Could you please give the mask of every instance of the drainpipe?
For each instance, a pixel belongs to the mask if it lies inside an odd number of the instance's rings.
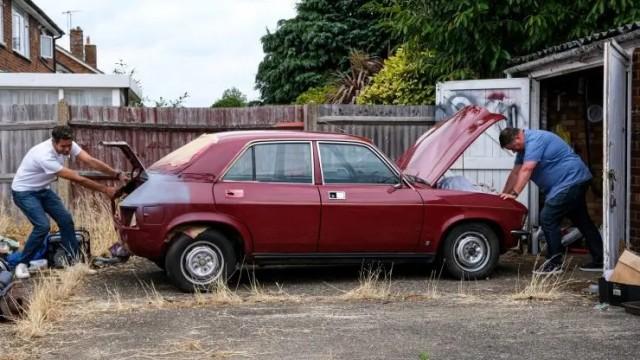
[[[57,73],[57,69],[56,52],[56,41],[61,38],[64,34],[61,34],[53,38],[53,50],[52,48],[53,54],[53,65],[54,73]]]

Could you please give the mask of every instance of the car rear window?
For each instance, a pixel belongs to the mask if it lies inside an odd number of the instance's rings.
[[[197,155],[209,147],[209,146],[218,142],[218,136],[215,134],[204,134],[183,146],[165,156],[153,164],[150,168],[150,170],[165,169],[171,169],[176,168],[188,163]]]

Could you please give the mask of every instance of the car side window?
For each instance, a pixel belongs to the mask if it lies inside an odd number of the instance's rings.
[[[319,146],[324,183],[356,183],[379,184],[394,184],[399,181],[398,176],[369,148],[365,146],[353,144],[321,143]]]
[[[261,143],[252,146],[237,160],[224,177],[225,180],[240,181],[274,182],[291,183],[312,183],[312,167],[311,152],[309,143]]]

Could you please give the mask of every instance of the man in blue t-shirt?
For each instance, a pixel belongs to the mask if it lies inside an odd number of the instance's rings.
[[[540,222],[547,244],[547,260],[534,273],[540,274],[561,273],[564,249],[561,240],[560,224],[563,218],[568,217],[580,231],[586,239],[592,258],[590,263],[583,265],[580,269],[586,271],[603,271],[603,245],[600,232],[591,219],[587,209],[585,197],[592,175],[582,160],[560,137],[551,132],[540,130],[525,130],[514,128],[507,128],[501,131],[499,138],[501,147],[517,153],[515,163],[500,197],[516,199],[531,178],[545,196],[545,203],[540,215]]]

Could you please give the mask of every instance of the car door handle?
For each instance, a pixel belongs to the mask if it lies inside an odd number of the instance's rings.
[[[346,200],[346,193],[343,191],[330,191],[329,190],[328,195],[329,200]]]
[[[234,198],[242,198],[244,195],[244,190],[240,189],[230,189],[225,191],[225,197]]]

